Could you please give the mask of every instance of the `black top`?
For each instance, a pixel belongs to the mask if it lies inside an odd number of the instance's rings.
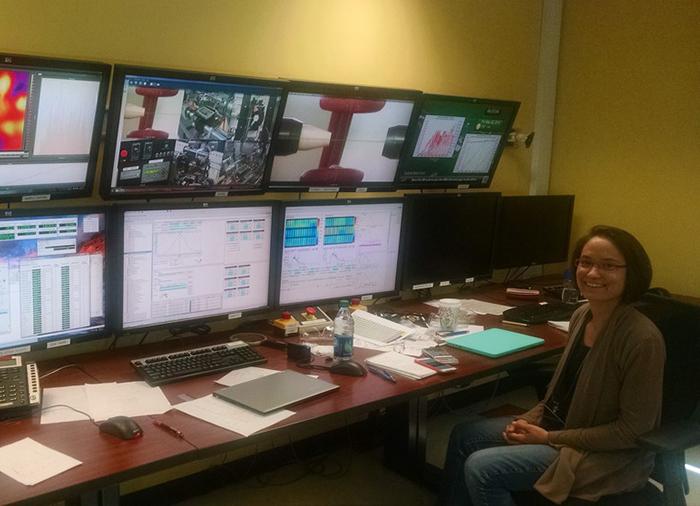
[[[582,366],[584,360],[589,352],[590,348],[584,344],[582,335],[576,342],[565,365],[558,382],[555,386],[551,396],[544,406],[544,411],[541,426],[547,430],[559,430],[563,429],[570,405]]]

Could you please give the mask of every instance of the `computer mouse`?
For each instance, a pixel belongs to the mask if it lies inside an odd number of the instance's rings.
[[[341,360],[334,363],[329,369],[330,373],[352,376],[365,376],[367,373],[364,367],[360,364],[354,361],[350,360]]]
[[[126,416],[116,416],[108,419],[99,424],[99,430],[117,437],[126,440],[137,438],[142,436],[143,432],[141,428],[133,419]]]

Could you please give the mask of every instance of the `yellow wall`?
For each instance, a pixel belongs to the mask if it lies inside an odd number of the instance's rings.
[[[576,193],[574,238],[596,223],[604,223],[623,227],[634,233],[647,248],[655,269],[653,284],[681,294],[700,296],[700,71],[700,39],[697,34],[700,23],[700,2],[693,0],[631,2],[627,0],[592,2],[588,0],[566,0],[564,9],[550,193]]]
[[[517,100],[523,102],[515,125],[527,132],[532,130],[540,13],[540,1],[494,2],[487,0],[202,0],[24,0],[20,3],[0,0],[4,14],[0,19],[0,50],[12,52],[211,71],[268,77],[283,77],[419,89],[432,92]],[[529,173],[529,153],[523,149],[507,149],[495,178],[494,189],[508,193],[527,193]]]

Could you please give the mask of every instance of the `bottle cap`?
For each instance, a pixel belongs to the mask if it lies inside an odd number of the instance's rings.
[[[347,299],[343,299],[339,301],[339,307],[348,307],[349,305],[349,303]]]

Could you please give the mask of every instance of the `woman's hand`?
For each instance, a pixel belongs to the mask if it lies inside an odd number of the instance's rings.
[[[548,432],[544,429],[536,425],[531,424],[524,420],[518,419],[506,426],[503,436],[506,441],[511,444],[548,444]]]

